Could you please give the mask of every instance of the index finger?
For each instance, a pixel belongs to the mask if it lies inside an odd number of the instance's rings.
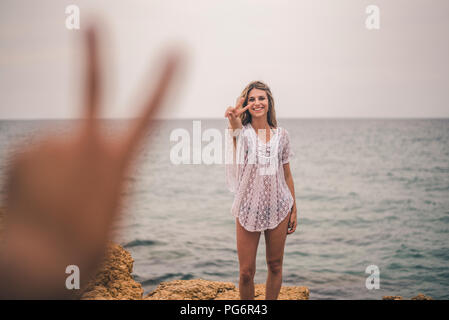
[[[91,127],[98,111],[99,99],[99,93],[100,89],[99,78],[100,71],[98,55],[97,32],[94,26],[90,26],[85,33],[86,53],[86,57],[85,92],[85,118],[88,122],[88,126]]]
[[[137,118],[132,126],[128,135],[125,139],[123,152],[124,162],[126,163],[133,154],[135,149],[147,132],[150,121],[157,112],[162,103],[163,99],[166,95],[166,93],[180,62],[180,55],[174,52],[166,59],[162,74],[159,79],[156,88],[145,104],[141,115]]]
[[[237,116],[246,111],[251,105],[252,104],[248,104],[248,105],[241,109],[237,111]]]

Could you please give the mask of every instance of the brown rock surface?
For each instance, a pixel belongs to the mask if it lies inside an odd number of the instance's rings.
[[[384,296],[383,295],[382,300],[403,300],[403,297],[401,296]]]
[[[411,300],[432,300],[434,299],[421,293],[416,296],[411,298]],[[382,300],[406,300],[401,296],[384,296],[383,295]]]
[[[416,296],[411,298],[411,300],[432,300],[434,299],[421,293],[420,293]]]
[[[110,299],[118,300],[119,299],[133,300],[142,299],[143,291],[141,285],[132,279],[133,260],[129,252],[119,245],[111,243],[108,247],[105,262],[98,271],[94,279],[89,282],[83,291],[81,298],[86,300],[95,299],[97,300]]]
[[[238,289],[233,283],[225,282],[210,281],[201,279],[195,279],[191,280],[176,280],[168,282],[162,282],[155,290],[143,298],[146,300],[237,300],[240,298]],[[287,287],[283,286],[281,290],[279,297],[280,300],[307,300],[309,296],[309,289],[306,287]],[[265,284],[255,284],[255,300],[263,300],[265,296]]]
[[[143,298],[146,300],[212,300],[220,293],[235,289],[235,284],[228,282],[217,282],[198,279],[193,280],[175,280],[168,282],[161,282],[155,290]]]

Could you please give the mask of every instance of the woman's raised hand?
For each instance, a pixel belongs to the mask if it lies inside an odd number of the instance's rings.
[[[231,106],[227,108],[225,113],[225,117],[228,118],[232,129],[238,129],[242,128],[242,124],[241,120],[240,115],[248,109],[252,104],[248,104],[247,106],[243,107],[242,108],[244,101],[244,97],[243,97],[238,98],[238,99],[235,107],[231,107]]]
[[[66,268],[69,264],[78,266],[82,284],[89,280],[101,261],[107,242],[111,237],[111,228],[121,213],[123,194],[126,188],[125,179],[133,167],[134,161],[150,130],[150,122],[159,109],[180,62],[177,52],[167,57],[155,87],[147,97],[138,117],[132,120],[125,134],[112,139],[101,129],[99,115],[102,95],[101,66],[97,45],[97,29],[91,28],[86,33],[85,42],[87,61],[86,67],[84,119],[79,127],[71,131],[67,137],[52,135],[38,143],[21,150],[15,155],[8,173],[5,189],[6,225],[3,236],[7,245],[0,253],[0,298],[58,298],[70,296],[73,291],[65,289]]]

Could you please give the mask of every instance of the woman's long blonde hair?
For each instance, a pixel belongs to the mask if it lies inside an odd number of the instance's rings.
[[[257,89],[265,91],[267,95],[268,99],[268,104],[267,121],[271,128],[277,128],[277,124],[274,104],[274,100],[270,89],[267,85],[260,81],[254,81],[249,83],[242,92],[240,96],[244,98],[244,102],[242,107],[245,107],[248,103],[248,98],[249,92],[253,89]],[[240,115],[243,126],[251,122],[252,118],[249,110],[247,110]]]

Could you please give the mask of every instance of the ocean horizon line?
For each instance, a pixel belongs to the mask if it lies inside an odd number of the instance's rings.
[[[277,117],[277,119],[282,120],[449,120],[449,117]],[[80,121],[84,118],[0,118],[0,121],[62,121],[66,120],[75,121]],[[176,120],[225,120],[224,117],[180,117],[174,117],[168,118],[154,118],[153,120],[159,121]],[[99,120],[132,120],[137,118],[115,117],[100,117]]]

